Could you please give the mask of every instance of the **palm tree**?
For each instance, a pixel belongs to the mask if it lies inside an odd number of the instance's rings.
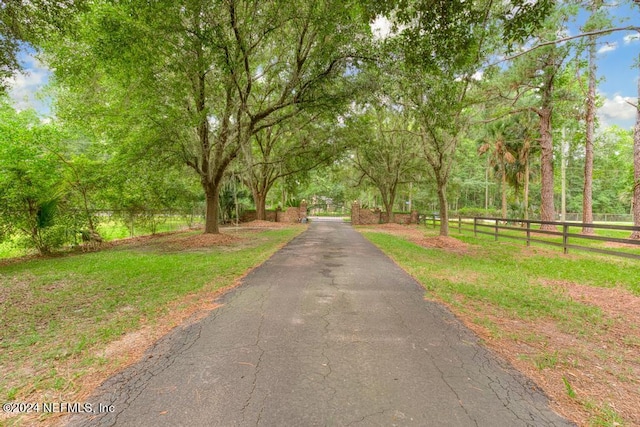
[[[516,159],[509,149],[507,142],[508,125],[504,122],[499,122],[489,127],[486,142],[479,147],[478,151],[480,155],[488,154],[489,158],[489,164],[500,174],[501,182],[501,190],[502,202],[501,209],[502,218],[507,219],[507,165],[515,163]]]
[[[513,150],[517,154],[515,182],[516,191],[521,185],[523,189],[523,213],[525,221],[529,219],[529,188],[531,172],[530,165],[530,160],[531,156],[538,148],[535,144],[537,137],[535,133],[536,125],[533,116],[529,113],[525,113],[517,117],[515,124],[516,137],[511,145]]]

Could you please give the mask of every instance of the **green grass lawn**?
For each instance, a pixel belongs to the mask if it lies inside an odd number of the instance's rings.
[[[146,224],[140,224],[140,221],[134,223],[132,228],[131,223],[126,224],[122,221],[109,220],[101,222],[97,228],[101,236],[107,241],[132,237],[131,230],[133,229],[133,236],[151,235],[154,231],[150,225]],[[155,233],[159,233],[177,231],[188,227],[187,221],[183,218],[179,216],[168,216],[156,218]],[[195,222],[195,225],[202,224],[201,218]]]
[[[251,268],[263,262],[279,248],[302,231],[304,227],[296,227],[256,232],[239,231],[238,235],[244,239],[226,245],[188,250],[169,250],[161,245],[165,236],[156,238],[154,245],[122,246],[97,252],[36,259],[0,266],[0,324],[3,332],[0,341],[0,400],[25,400],[34,395],[71,396],[80,390],[79,381],[85,374],[110,361],[97,356],[100,350],[126,333],[138,329],[142,324],[151,325],[166,312],[172,304],[190,294],[209,294],[217,289],[230,285]],[[58,371],[63,364],[66,372]]]
[[[0,243],[0,259],[18,257],[26,254],[26,251],[17,246],[12,240],[7,240]]]

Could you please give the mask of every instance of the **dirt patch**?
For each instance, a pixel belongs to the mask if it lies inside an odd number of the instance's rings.
[[[469,253],[469,245],[459,240],[452,237],[446,236],[437,236],[433,237],[429,237],[420,239],[411,240],[424,247],[433,248],[437,248],[447,250],[452,252],[465,253]]]
[[[462,313],[458,307],[449,307],[459,315],[466,325],[480,336],[488,346],[506,359],[519,370],[534,380],[550,397],[555,410],[580,425],[592,425],[595,419],[603,420],[603,425],[623,425],[611,414],[615,412],[631,425],[640,425],[640,298],[625,290],[614,288],[597,288],[564,281],[545,281],[544,283],[578,302],[598,307],[602,310],[602,323],[598,325],[587,325],[584,329],[571,331],[551,320],[531,322],[513,318],[490,307],[475,303],[473,308]],[[494,327],[489,327],[483,322],[478,322],[478,315],[488,320]]]
[[[181,309],[175,306],[166,317],[161,319],[153,326],[145,325],[140,329],[128,333],[124,335],[119,339],[111,343],[105,348],[97,352],[97,356],[103,358],[111,360],[123,359],[126,365],[130,364],[140,358],[147,349],[161,337],[165,335],[178,325],[184,326],[192,323],[202,318],[209,312],[223,306],[212,301],[221,293],[210,294],[200,298],[200,303],[193,303],[194,296],[193,295],[183,300],[180,305],[188,304],[188,309]]]
[[[179,251],[206,248],[214,246],[227,245],[232,244],[242,239],[240,236],[221,233],[219,234],[206,234],[184,235],[176,235],[162,241],[162,247],[168,250]]]
[[[640,242],[639,240],[638,244],[629,243],[613,242],[605,242],[604,241],[603,246],[607,248],[614,248],[619,249],[623,248],[632,249],[640,249]]]
[[[615,288],[605,288],[583,285],[567,281],[551,280],[545,280],[542,284],[558,289],[576,301],[599,307],[609,316],[615,319],[627,322],[632,326],[640,328],[640,297],[625,289]]]

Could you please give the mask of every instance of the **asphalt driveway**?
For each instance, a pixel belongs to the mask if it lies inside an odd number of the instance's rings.
[[[446,308],[424,299],[424,289],[345,222],[313,222],[308,230],[247,276],[242,285],[218,300],[223,305],[201,321],[175,330],[149,350],[143,360],[106,381],[90,400],[95,407],[113,405],[113,412],[70,418],[70,425],[129,426],[403,426],[556,426],[573,425],[550,410],[545,396],[528,380],[479,344],[475,335],[464,327]]]

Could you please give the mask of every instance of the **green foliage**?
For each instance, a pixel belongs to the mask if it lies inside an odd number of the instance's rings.
[[[291,198],[289,199],[288,199],[286,204],[285,207],[294,207],[299,208],[301,203],[301,200],[296,198]]]
[[[50,227],[54,225],[54,219],[56,212],[58,203],[58,199],[49,199],[51,200],[43,201],[39,206],[39,208],[36,214],[36,227],[43,229]]]
[[[533,2],[525,0],[518,0],[505,3],[506,13],[499,18],[503,21],[505,38],[508,42],[507,45],[510,50],[524,42],[539,29],[540,25],[554,10],[556,6],[556,2],[552,0],[544,0]]]
[[[357,198],[354,194],[359,190],[354,188],[352,178],[350,174],[352,170],[342,163],[336,162],[332,166],[314,170],[302,176],[298,175],[295,180],[288,180],[284,189],[287,197],[283,206],[289,206],[291,200],[306,200],[310,208],[314,207],[324,209],[330,202],[334,206],[341,206],[348,205]]]
[[[197,184],[179,167],[171,167],[162,162],[134,161],[125,153],[109,157],[100,146],[93,148],[91,138],[75,133],[70,125],[64,132],[57,123],[42,123],[33,112],[16,112],[6,100],[1,103],[0,155],[0,236],[8,242],[15,242],[20,246],[36,249],[42,253],[48,253],[66,244],[77,244],[80,230],[97,230],[101,216],[98,211],[112,210],[129,226],[133,221],[154,233],[164,219],[156,212],[169,210],[186,215],[199,215],[202,210],[202,199],[197,192]]]
[[[252,157],[251,138],[296,116],[302,111],[335,112],[348,101],[357,78],[346,72],[356,53],[355,40],[364,40],[369,28],[364,19],[351,19],[361,13],[358,3],[335,1],[324,3],[310,1],[298,2],[295,8],[283,1],[218,3],[205,1],[152,3],[137,1],[121,3],[94,2],[82,17],[76,37],[48,46],[58,83],[64,96],[61,114],[66,120],[85,121],[87,127],[117,143],[119,151],[136,151],[146,158],[154,158],[173,163],[182,162],[196,173],[206,195],[207,211],[207,232],[217,232],[218,195],[227,169],[243,150],[247,160]],[[267,157],[256,162],[276,166],[281,159]]]
[[[30,40],[42,51],[40,57],[55,71],[54,88],[56,115],[64,125],[42,126],[32,113],[19,113],[23,122],[2,137],[12,138],[20,132],[37,142],[30,148],[8,147],[6,159],[30,158],[43,164],[25,163],[9,173],[15,193],[32,199],[31,225],[12,217],[0,222],[0,235],[9,241],[19,232],[30,243],[35,229],[51,234],[63,225],[67,230],[96,229],[101,218],[95,210],[117,210],[124,224],[139,219],[156,230],[155,211],[202,212],[207,202],[225,220],[235,216],[233,194],[225,183],[229,168],[240,174],[258,203],[285,206],[290,198],[324,197],[338,203],[360,199],[373,207],[386,205],[388,211],[409,205],[424,211],[487,207],[500,205],[500,188],[505,189],[505,207],[509,216],[539,215],[545,186],[541,180],[540,142],[544,137],[538,116],[542,109],[552,109],[551,149],[546,151],[558,164],[560,128],[565,129],[571,142],[567,177],[569,210],[580,211],[583,161],[581,119],[583,114],[584,60],[568,60],[567,51],[585,48],[582,42],[543,46],[520,55],[525,46],[552,41],[580,9],[593,9],[583,31],[611,25],[600,1],[586,3],[516,0],[507,2],[423,0],[298,2],[294,9],[285,1],[214,3],[201,0],[185,2],[34,1],[5,3],[0,21],[0,62],[10,74],[15,70],[16,40]],[[629,212],[632,177],[628,150],[609,133],[596,142],[593,203],[595,212]],[[391,177],[399,158],[411,151],[413,170],[397,182],[395,200],[377,184],[347,171],[346,148]],[[477,147],[487,140],[497,118],[503,125],[505,150],[491,150],[496,178],[486,174],[486,161],[477,155]],[[372,118],[363,118],[356,132],[345,127],[365,109],[381,103],[398,124],[378,126]],[[41,227],[37,224],[40,204],[57,197],[57,226]],[[369,23],[381,15],[389,19],[393,30],[387,38],[373,39]],[[497,66],[488,64],[511,49],[519,54]],[[32,130],[17,131],[27,122],[37,124]],[[30,194],[26,187],[42,189],[42,195]],[[409,151],[401,140],[418,142]],[[551,193],[560,191],[557,175]],[[506,152],[513,156],[513,162],[504,161]],[[501,170],[505,172],[506,185],[501,183]],[[40,167],[43,176],[32,175]]]
[[[219,196],[222,218],[222,222],[225,223],[232,221],[238,221],[239,219],[237,215],[241,215],[244,210],[250,205],[250,195],[248,190],[242,184],[237,176],[233,175],[224,182]]]
[[[387,214],[391,219],[396,198],[401,185],[417,182],[417,175],[420,165],[418,161],[419,151],[419,139],[407,129],[409,120],[405,114],[394,111],[394,106],[380,102],[380,105],[370,104],[364,106],[361,115],[350,118],[343,132],[344,136],[349,139],[354,148],[350,157],[353,166],[359,176],[358,185],[366,180],[377,189]]]
[[[343,155],[346,144],[335,135],[337,132],[331,129],[335,124],[335,119],[328,110],[322,114],[317,113],[312,116],[306,113],[300,113],[295,117],[256,132],[251,141],[251,146],[244,149],[242,158],[244,165],[243,175],[247,184],[250,188],[258,212],[265,208],[269,193],[279,180],[283,181],[285,186],[289,183],[297,183],[293,193],[300,194],[300,181],[307,181],[310,175],[316,169],[329,166],[336,159]],[[330,108],[339,108],[336,104]]]
[[[462,217],[490,217],[494,218],[500,216],[500,210],[494,209],[487,209],[470,207],[466,207],[458,210],[455,214]]]
[[[7,99],[0,99],[0,221],[5,237],[18,233],[25,244],[46,253],[60,245],[60,229],[55,229],[57,208],[60,202],[60,194],[64,182],[60,179],[60,166],[53,152],[57,149],[61,139],[61,133],[52,125],[42,124],[32,111],[18,113],[8,103]]]
[[[589,421],[589,426],[598,427],[602,427],[621,426],[625,425],[625,421],[610,404],[606,403],[599,405],[587,401],[586,407],[591,411],[597,413]]]
[[[85,0],[33,0],[29,1],[10,0],[0,3],[0,96],[6,94],[6,80],[21,69],[17,56],[20,49],[26,42],[38,45],[53,34],[69,33],[73,23],[73,16],[85,5]]]

